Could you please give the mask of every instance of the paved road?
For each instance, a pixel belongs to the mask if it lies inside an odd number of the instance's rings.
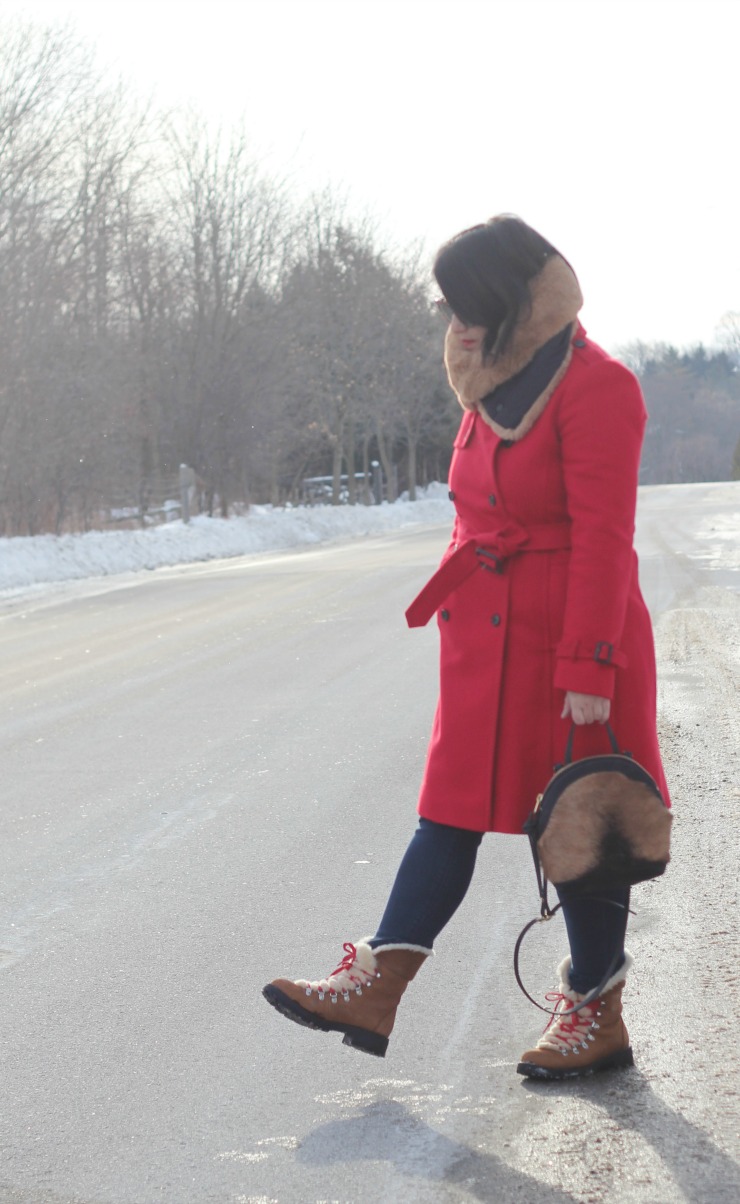
[[[448,533],[437,528],[300,552],[166,570],[81,586],[7,606],[0,619],[3,701],[0,836],[0,997],[3,1015],[0,1090],[0,1200],[5,1204],[278,1204],[490,1201],[499,1204],[670,1204],[680,1200],[729,1204],[740,1199],[737,1012],[738,980],[737,887],[738,749],[738,487],[644,490],[639,527],[644,583],[654,611],[662,670],[661,725],[677,806],[674,864],[666,880],[639,888],[630,945],[638,963],[625,995],[638,1069],[578,1085],[523,1085],[512,1066],[541,1023],[514,985],[510,965],[514,934],[535,909],[534,882],[523,840],[487,837],[472,891],[407,997],[385,1062],[283,1021],[259,998],[262,983],[279,972],[316,976],[336,965],[342,940],[371,931],[409,833],[436,687],[436,634],[404,628],[403,607],[436,563]],[[538,930],[526,969],[534,987],[548,990],[565,941],[556,921]]]

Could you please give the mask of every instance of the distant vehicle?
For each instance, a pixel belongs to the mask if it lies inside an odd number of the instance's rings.
[[[333,477],[329,475],[302,479],[300,490],[301,503],[310,505],[325,504],[331,504],[333,497]],[[366,504],[374,504],[375,498],[364,473],[354,473],[357,489],[357,501]],[[340,477],[340,485],[339,500],[340,504],[349,504],[349,479],[346,473]]]

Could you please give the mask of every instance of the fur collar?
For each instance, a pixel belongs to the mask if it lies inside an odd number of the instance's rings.
[[[445,363],[450,383],[463,409],[480,412],[482,418],[503,440],[518,441],[531,429],[566,372],[571,356],[570,340],[565,356],[544,389],[533,398],[523,417],[513,429],[502,427],[492,418],[488,407],[481,404],[501,385],[521,373],[532,361],[539,350],[569,324],[574,332],[577,326],[576,317],[583,303],[580,287],[572,269],[560,255],[551,257],[530,284],[531,307],[519,321],[507,350],[502,355],[495,344],[490,355],[482,360],[478,353],[465,351],[448,331],[445,343]]]

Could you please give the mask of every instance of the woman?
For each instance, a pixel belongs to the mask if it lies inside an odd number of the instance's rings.
[[[638,468],[646,414],[639,384],[631,373],[589,340],[577,317],[583,299],[573,270],[548,241],[516,217],[502,216],[463,232],[441,248],[433,267],[449,320],[445,346],[446,372],[464,412],[450,469],[450,496],[457,510],[451,543],[438,570],[406,612],[410,626],[423,625],[436,613],[441,637],[440,694],[419,801],[420,818],[375,937],[344,946],[346,956],[331,976],[317,981],[279,979],[264,989],[268,1001],[287,1017],[310,1027],[345,1033],[345,1043],[383,1057],[401,996],[467,892],[483,832],[520,833],[533,801],[562,755],[571,723],[578,725],[576,756],[606,751],[599,725],[611,720],[619,740],[651,773],[667,800],[655,728],[656,690],[652,629],[639,588],[633,540]],[[581,898],[561,895],[571,954],[561,963],[558,1014],[518,1066],[519,1073],[538,1078],[560,1078],[633,1062],[621,1010],[622,991],[632,959],[623,949],[630,892],[625,888]],[[617,965],[597,997],[573,1014],[561,1015],[599,985],[613,965]]]

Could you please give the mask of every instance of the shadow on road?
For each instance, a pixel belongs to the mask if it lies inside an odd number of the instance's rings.
[[[343,1163],[386,1162],[401,1176],[424,1179],[433,1183],[463,1186],[467,1196],[489,1204],[502,1204],[507,1200],[537,1200],[537,1204],[578,1204],[577,1198],[565,1191],[550,1187],[531,1176],[514,1170],[493,1155],[476,1151],[443,1135],[409,1112],[403,1104],[393,1101],[381,1101],[364,1106],[360,1115],[327,1123],[316,1128],[303,1141],[296,1157],[304,1166],[323,1167]]]
[[[651,1145],[663,1162],[688,1201],[710,1201],[714,1204],[736,1204],[740,1197],[740,1164],[718,1147],[705,1132],[663,1101],[640,1072],[633,1068],[612,1090],[595,1093],[593,1080],[543,1084],[528,1080],[521,1085],[532,1094],[583,1099],[593,1107],[600,1108],[623,1129],[632,1129]],[[726,1102],[720,1103],[718,1098],[718,1107],[725,1108]]]

